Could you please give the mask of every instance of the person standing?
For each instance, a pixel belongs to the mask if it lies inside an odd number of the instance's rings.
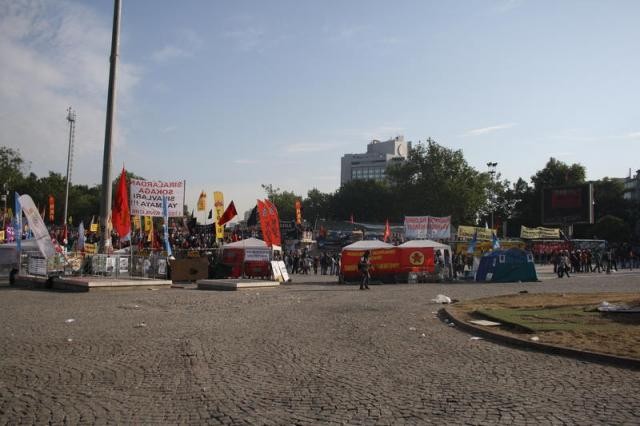
[[[372,268],[371,263],[369,257],[371,252],[365,251],[358,264],[358,268],[361,274],[361,278],[360,290],[369,289],[369,286],[368,286],[370,278],[370,269]]]

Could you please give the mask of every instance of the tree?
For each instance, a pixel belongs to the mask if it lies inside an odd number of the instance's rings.
[[[363,222],[382,222],[388,218],[390,221],[398,220],[396,197],[393,193],[391,187],[383,182],[374,180],[353,180],[345,184],[336,191],[331,204],[332,220],[347,220],[353,215],[356,221]]]
[[[262,184],[261,186],[265,191],[268,198],[277,208],[280,220],[295,220],[295,201],[301,197],[289,191],[283,191],[278,188],[274,188],[272,184]]]
[[[620,218],[610,215],[606,215],[596,222],[592,229],[594,239],[595,238],[604,239],[612,243],[616,243],[629,242],[631,235],[631,229],[630,225]]]
[[[311,220],[315,220],[316,217],[322,219],[327,219],[332,216],[332,212],[331,208],[333,200],[333,195],[328,193],[322,193],[316,187],[308,191],[307,196],[302,202],[303,212],[303,218]]]
[[[581,165],[576,163],[569,165],[552,157],[551,157],[544,168],[531,177],[532,182],[536,191],[540,191],[544,188],[559,186],[581,184],[585,182],[586,176],[586,169]]]
[[[404,211],[408,215],[427,215],[442,216],[451,215],[453,223],[475,223],[477,214],[487,207],[487,193],[491,182],[488,173],[480,173],[467,163],[461,150],[453,150],[440,145],[429,138],[426,145],[419,143],[412,149],[406,162],[387,168],[387,175],[391,184],[402,201]]]

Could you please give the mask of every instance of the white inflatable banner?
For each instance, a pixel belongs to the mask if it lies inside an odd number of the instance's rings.
[[[19,201],[25,216],[36,240],[38,247],[45,258],[51,257],[55,255],[56,251],[43,220],[39,212],[30,196],[25,194],[19,197]]]

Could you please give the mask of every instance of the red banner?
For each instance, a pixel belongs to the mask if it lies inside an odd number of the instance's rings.
[[[372,267],[370,272],[372,277],[376,277],[395,274],[399,272],[400,268],[398,257],[399,250],[396,248],[378,249],[370,250],[371,253],[370,260]],[[366,250],[343,250],[341,260],[341,272],[345,278],[352,279],[360,276],[358,265],[360,259]]]
[[[270,222],[268,218],[269,212],[268,208],[263,201],[257,199],[257,206],[261,229],[263,235],[263,239],[267,245],[273,245],[270,226]]]
[[[302,223],[302,219],[301,204],[300,200],[296,200],[295,202],[296,218],[296,224],[300,224]]]
[[[280,225],[279,217],[276,206],[269,200],[265,198],[264,202],[268,210],[268,220],[270,221],[271,239],[271,244],[281,246],[281,242]]]
[[[407,247],[399,247],[399,257],[400,267],[403,272],[422,272],[433,273],[435,269],[434,258],[434,249],[431,247],[417,247],[413,248]]]
[[[53,196],[51,195],[50,194],[48,198],[49,208],[49,219],[50,223],[54,224],[55,214],[55,201]]]

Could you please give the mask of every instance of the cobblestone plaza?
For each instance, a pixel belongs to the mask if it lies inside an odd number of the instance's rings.
[[[471,336],[445,324],[434,316],[439,307],[430,300],[440,293],[462,300],[527,290],[533,292],[639,291],[640,273],[619,273],[546,280],[531,284],[429,284],[372,286],[370,291],[332,283],[296,283],[273,289],[218,293],[188,289],[101,291],[80,294],[0,288],[0,424],[151,424],[315,424],[319,423],[348,424],[638,424],[640,420],[640,372],[504,346],[483,340],[470,340]]]

